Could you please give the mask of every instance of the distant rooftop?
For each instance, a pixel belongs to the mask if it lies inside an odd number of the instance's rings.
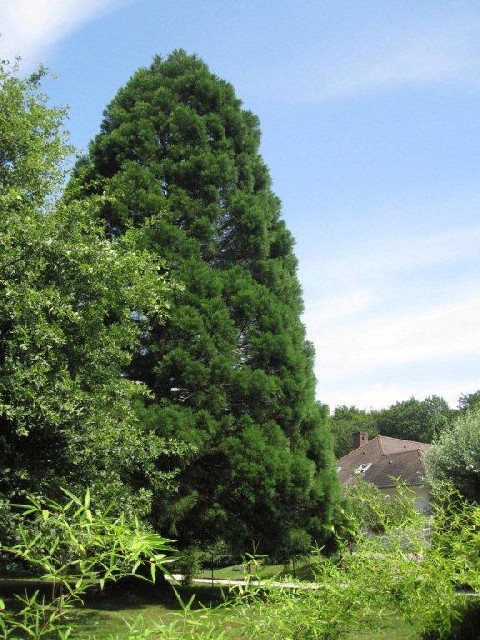
[[[336,462],[339,478],[342,484],[348,485],[353,483],[360,477],[380,488],[395,487],[395,479],[401,479],[409,485],[422,485],[425,472],[424,456],[432,445],[409,440],[403,440],[380,435],[371,440],[362,432],[354,437],[361,445]]]

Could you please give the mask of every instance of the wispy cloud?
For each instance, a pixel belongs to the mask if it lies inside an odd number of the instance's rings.
[[[480,355],[480,291],[476,291],[470,298],[435,307],[429,310],[402,314],[380,314],[365,320],[352,322],[346,326],[326,327],[316,323],[314,318],[307,318],[310,338],[314,341],[319,359],[316,371],[320,384],[335,379],[343,379],[381,369],[414,363],[428,362],[432,363],[440,359],[453,359],[466,356]]]
[[[453,79],[468,78],[478,74],[480,45],[479,46],[480,24],[465,23],[460,25],[450,25],[444,32],[418,35],[413,33],[409,39],[399,43],[385,43],[374,51],[362,53],[353,50],[350,56],[336,61],[334,65],[327,67],[317,86],[317,98],[321,100],[348,97],[399,86],[442,82]]]
[[[318,40],[316,49],[311,47],[295,52],[289,52],[278,68],[279,72],[266,77],[263,69],[249,70],[251,91],[265,98],[304,104],[318,104],[331,101],[349,99],[373,93],[405,87],[454,82],[465,82],[479,86],[480,62],[480,21],[476,18],[435,26],[403,29],[398,25],[389,25],[376,33],[362,24],[356,33],[343,33],[335,39]],[[348,46],[341,37],[350,40]]]
[[[309,339],[314,343],[317,355],[315,372],[318,380],[317,394],[319,399],[333,407],[340,404],[354,404],[361,408],[379,408],[413,396],[421,398],[434,394],[443,396],[454,407],[461,393],[473,392],[480,387],[480,376],[476,376],[474,361],[480,356],[480,293],[478,281],[478,244],[480,240],[480,229],[477,225],[437,231],[417,236],[374,236],[371,240],[361,237],[349,242],[349,247],[338,246],[333,255],[327,256],[320,272],[316,271],[317,280],[324,289],[315,291],[316,303],[308,302],[304,318]]]
[[[23,67],[28,69],[44,60],[49,48],[69,35],[79,27],[107,10],[124,4],[124,0],[3,0],[0,4],[0,58],[13,60],[17,56],[21,56],[23,60]]]
[[[419,270],[440,265],[444,266],[478,260],[478,247],[480,243],[480,225],[474,225],[458,228],[444,229],[436,232],[411,235],[389,233],[383,236],[377,235],[354,240],[349,247],[340,246],[336,255],[332,255],[323,265],[322,274],[327,280],[339,282],[343,281],[350,282],[354,279],[367,278],[376,274],[383,274]]]
[[[437,369],[463,371],[467,377],[471,359],[480,356],[480,293],[478,282],[478,245],[480,241],[480,226],[466,226],[413,236],[377,235],[371,238],[358,237],[346,247],[340,245],[331,256],[326,256],[317,280],[324,289],[315,291],[316,304],[308,303],[304,317],[309,339],[314,343],[317,355],[316,371],[319,398],[332,406],[351,403],[363,407],[386,406],[399,397],[427,395],[448,393],[447,401],[452,402],[463,391],[474,391],[477,386],[454,385],[449,391],[447,378],[437,377]],[[408,383],[408,371],[414,375],[420,370],[424,372],[426,384]],[[451,277],[452,273],[462,274],[459,278]],[[383,383],[395,379],[397,384]]]

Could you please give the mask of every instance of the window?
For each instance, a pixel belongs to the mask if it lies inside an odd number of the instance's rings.
[[[362,463],[356,470],[355,468],[354,474],[363,474],[371,467],[372,463]]]

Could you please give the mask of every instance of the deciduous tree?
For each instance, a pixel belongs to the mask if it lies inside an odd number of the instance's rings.
[[[431,396],[419,401],[413,397],[405,401],[398,402],[388,408],[377,412],[375,420],[377,428],[382,435],[403,439],[429,443],[441,433],[450,423],[453,416],[453,412],[446,401],[438,396]]]
[[[354,433],[361,431],[366,431],[370,438],[374,437],[379,433],[375,423],[376,413],[358,409],[355,406],[336,406],[334,413],[330,419],[330,426],[334,440],[334,449],[337,460],[342,457],[354,449],[353,438]]]
[[[480,389],[474,392],[469,394],[462,394],[459,399],[458,407],[461,412],[464,412],[474,408],[478,408],[480,405]]]
[[[165,279],[158,274],[159,264],[128,234],[113,243],[106,240],[104,224],[98,217],[98,205],[93,201],[55,205],[53,197],[62,177],[61,163],[69,152],[63,138],[62,111],[49,106],[40,91],[41,72],[24,80],[5,66],[0,66],[0,205],[2,212],[0,224],[0,462],[1,514],[8,525],[8,502],[17,502],[25,492],[50,495],[61,485],[75,488],[89,486],[101,503],[117,502],[130,511],[149,512],[151,497],[161,480],[155,461],[169,449],[167,441],[139,423],[132,406],[146,391],[145,387],[121,376],[147,327],[146,314],[160,324],[164,313]]]
[[[480,410],[477,408],[458,415],[453,424],[444,430],[433,444],[432,448],[427,457],[427,462],[430,479],[434,481],[450,481],[465,497],[479,501],[480,497]]]

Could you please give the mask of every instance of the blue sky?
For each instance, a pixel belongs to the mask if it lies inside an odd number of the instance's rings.
[[[148,65],[155,54],[165,55],[179,46],[202,57],[216,74],[232,82],[245,106],[260,117],[263,135],[262,154],[271,171],[273,186],[283,203],[283,215],[294,236],[305,303],[304,323],[316,349],[317,398],[330,405],[353,404],[362,408],[378,408],[412,396],[442,395],[455,407],[460,394],[480,389],[480,215],[480,4],[474,1],[316,0],[0,0],[0,57],[22,56],[24,71],[43,61],[58,78],[45,86],[54,103],[70,105],[69,127],[74,145],[83,150],[98,130],[103,109],[138,66]]]

